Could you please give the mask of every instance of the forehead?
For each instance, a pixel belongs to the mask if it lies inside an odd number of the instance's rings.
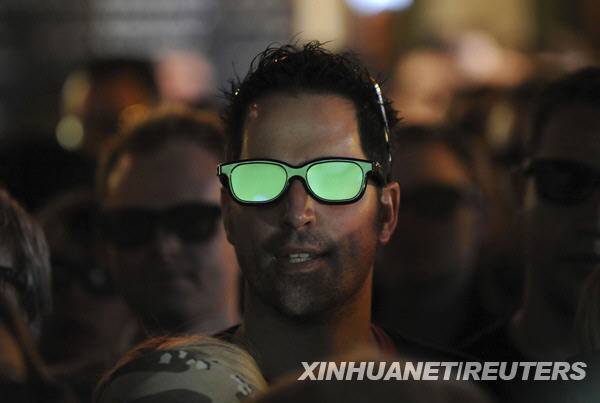
[[[572,107],[558,109],[548,121],[543,130],[538,149],[537,157],[566,159],[581,162],[600,167],[600,108],[588,106]]]
[[[139,154],[126,153],[119,158],[107,179],[107,193],[105,205],[113,207],[120,206],[142,206],[150,208],[163,208],[172,204],[187,201],[219,202],[219,184],[216,173],[217,158],[210,152],[193,142],[185,139],[175,139],[162,146],[157,150],[149,153]]]
[[[246,119],[242,136],[241,159],[256,158],[269,158],[282,160],[291,164],[296,164],[315,158],[336,156],[341,157],[366,158],[361,146],[355,107],[350,100],[338,95],[301,93],[297,95],[274,94],[261,98],[251,105]]]
[[[470,176],[464,163],[445,144],[438,142],[431,142],[419,144],[398,144],[399,151],[396,154],[394,162],[394,174],[401,186],[415,186],[424,183],[428,183],[432,182],[449,185],[463,185],[471,181]]]

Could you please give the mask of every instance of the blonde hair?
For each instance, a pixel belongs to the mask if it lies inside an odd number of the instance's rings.
[[[95,183],[98,200],[103,201],[108,193],[108,178],[120,158],[125,154],[151,154],[160,150],[166,144],[174,140],[184,139],[196,144],[211,153],[221,162],[223,154],[224,142],[222,125],[217,113],[209,110],[199,110],[175,104],[170,104],[152,109],[138,119],[129,121],[118,134],[107,141],[103,146],[100,161],[96,173]]]
[[[117,372],[126,365],[133,361],[158,351],[175,350],[184,350],[201,351],[203,355],[217,360],[223,366],[243,376],[247,382],[257,390],[264,390],[267,385],[254,359],[245,351],[237,346],[212,337],[201,335],[180,337],[170,337],[166,336],[149,339],[128,352],[117,364],[102,377],[97,386],[94,395],[94,402],[99,402],[104,392],[115,377],[119,377]]]

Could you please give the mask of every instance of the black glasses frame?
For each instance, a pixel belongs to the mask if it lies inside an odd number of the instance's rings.
[[[318,201],[324,204],[350,204],[360,199],[363,195],[365,191],[368,177],[372,177],[381,184],[385,184],[385,178],[381,164],[377,162],[353,158],[333,157],[327,158],[317,158],[295,166],[291,165],[279,160],[271,159],[249,159],[219,164],[217,168],[217,174],[223,186],[227,188],[232,198],[241,204],[250,205],[257,205],[275,202],[285,194],[290,185],[291,180],[299,177],[308,194]],[[334,161],[348,162],[352,162],[359,166],[363,173],[363,178],[360,190],[357,195],[349,199],[339,200],[330,200],[322,198],[314,193],[308,184],[306,176],[309,169],[314,165],[326,162],[336,162]],[[276,197],[266,201],[248,201],[238,198],[233,189],[231,184],[230,175],[236,167],[253,162],[259,162],[268,163],[280,166],[285,170],[287,178],[284,187]]]
[[[106,240],[122,248],[130,248],[140,246],[145,244],[151,239],[157,228],[161,227],[178,235],[184,242],[197,241],[202,241],[209,238],[217,230],[217,222],[221,214],[220,206],[214,204],[195,202],[188,202],[174,205],[162,210],[158,210],[140,207],[123,207],[112,209],[108,209],[99,213],[99,226]],[[169,224],[168,216],[175,210],[184,208],[201,206],[205,210],[207,216],[211,221],[210,233],[206,236],[200,237],[201,238],[188,236],[184,230],[180,230]],[[148,227],[151,231],[143,236],[135,237],[135,240],[128,240],[124,237],[118,236],[115,232],[116,226],[125,224],[118,224],[120,220],[124,220],[126,216],[130,212],[144,216],[152,222]]]

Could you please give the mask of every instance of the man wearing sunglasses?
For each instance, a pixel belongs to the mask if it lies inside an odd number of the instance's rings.
[[[214,175],[214,166],[222,159],[222,133],[216,117],[211,114],[177,109],[167,109],[154,114],[122,134],[108,150],[103,161],[98,178],[98,188],[102,212],[100,220],[105,249],[106,264],[116,285],[149,334],[215,331],[238,321],[238,271],[233,248],[227,243],[221,220],[219,181]]]
[[[268,49],[257,57],[248,75],[240,82],[234,81],[224,116],[227,136],[226,157],[228,162],[219,166],[216,172],[221,179],[223,216],[228,239],[234,246],[245,281],[243,321],[241,325],[222,332],[221,337],[247,347],[257,360],[266,379],[271,381],[288,371],[302,370],[301,363],[317,361],[360,345],[369,345],[388,352],[416,352],[418,347],[371,324],[371,291],[375,253],[380,246],[387,243],[396,226],[400,196],[399,184],[389,180],[391,162],[389,130],[397,121],[396,113],[382,97],[379,87],[364,68],[348,57],[330,53],[314,42],[301,46],[288,45]]]
[[[525,256],[527,269],[524,299],[521,307],[510,321],[490,329],[468,346],[468,351],[489,361],[562,361],[579,351],[573,326],[581,286],[591,273],[600,269],[600,112],[600,68],[588,68],[572,74],[550,84],[541,94],[526,152],[529,157],[516,177],[522,206]]]

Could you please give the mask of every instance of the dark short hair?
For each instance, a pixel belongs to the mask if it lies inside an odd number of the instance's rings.
[[[542,140],[542,135],[546,125],[552,116],[560,109],[576,106],[591,107],[600,107],[600,68],[596,67],[587,67],[565,76],[551,83],[542,90],[539,96],[533,117],[532,128],[530,135],[526,142],[525,152],[528,156],[532,156],[536,152],[540,145]]]
[[[223,154],[223,132],[219,118],[216,113],[208,111],[199,111],[183,107],[176,107],[172,106],[158,109],[142,120],[125,129],[118,135],[114,137],[104,150],[96,177],[96,189],[99,202],[107,196],[107,178],[121,156],[125,154],[149,154],[157,151],[168,142],[177,139],[184,139],[197,144],[211,153],[221,162]]]
[[[15,288],[22,307],[26,313],[31,324],[40,320],[51,308],[51,283],[49,251],[44,234],[41,228],[5,190],[0,189],[0,243],[10,253],[13,260],[14,269],[18,272],[22,282],[23,289]]]
[[[226,136],[226,157],[229,161],[238,159],[241,153],[243,125],[250,105],[259,98],[275,93],[297,94],[302,93],[330,93],[342,96],[352,101],[356,109],[361,145],[366,157],[381,163],[389,175],[388,152],[388,145],[385,138],[385,128],[380,105],[372,77],[366,69],[349,53],[335,54],[328,51],[317,40],[301,46],[294,44],[288,44],[277,47],[269,47],[254,58],[246,76],[241,80],[237,78],[231,81],[231,89],[225,93],[228,102],[223,113]],[[397,114],[388,100],[384,99],[384,107],[390,129],[398,122]]]

